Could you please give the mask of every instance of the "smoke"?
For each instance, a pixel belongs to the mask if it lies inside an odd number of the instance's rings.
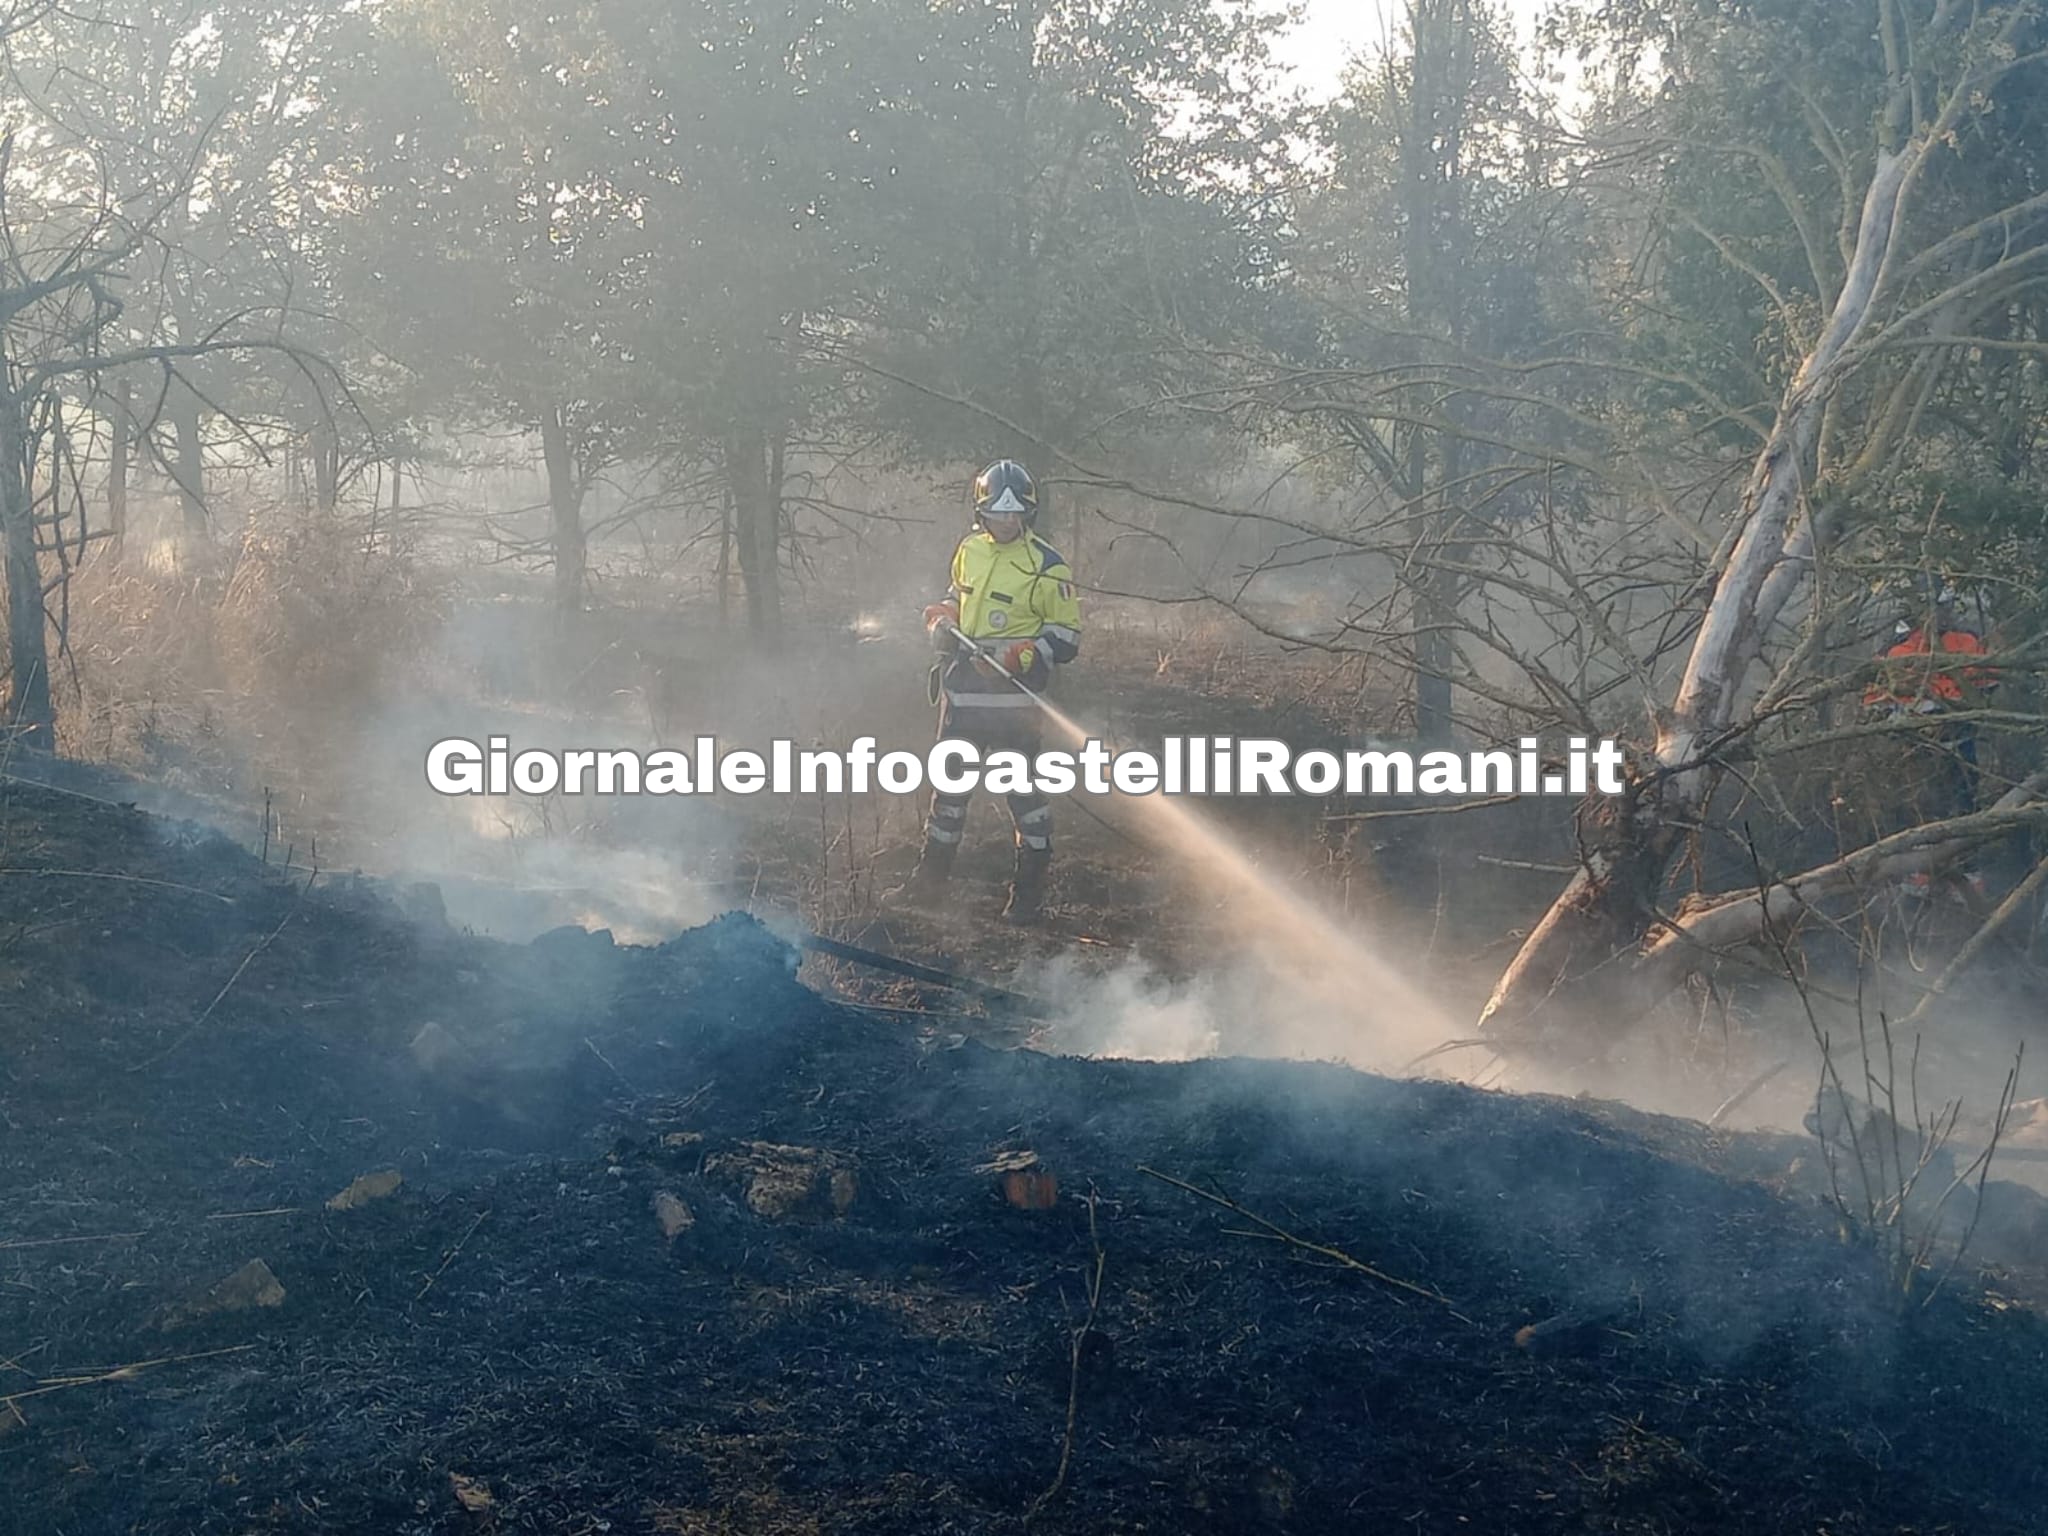
[[[621,942],[659,942],[733,907],[792,902],[822,873],[818,805],[756,796],[439,796],[425,783],[427,750],[440,739],[508,737],[515,750],[629,749],[645,753],[711,735],[725,745],[764,748],[772,738],[835,747],[872,733],[888,748],[927,746],[926,649],[916,621],[928,575],[945,570],[940,558],[904,563],[839,611],[792,611],[774,643],[761,643],[735,614],[728,623],[700,605],[686,614],[662,607],[564,615],[544,606],[540,589],[472,590],[452,611],[405,681],[381,691],[372,709],[325,721],[318,748],[296,767],[323,822],[337,829],[344,859],[395,881],[437,885],[449,922],[516,942],[563,924],[610,928]],[[851,828],[871,857],[869,821],[885,812],[911,827],[909,803],[880,809],[830,807],[833,839]],[[839,840],[829,854],[836,874],[850,854]]]
[[[756,652],[731,631],[662,614],[556,615],[534,604],[473,597],[454,612],[402,681],[394,680],[366,710],[309,709],[318,729],[273,750],[295,793],[278,811],[303,859],[314,826],[320,831],[323,865],[360,867],[402,885],[433,884],[449,923],[518,943],[561,924],[609,928],[623,942],[660,942],[735,905],[733,872],[761,832],[762,809],[711,796],[442,796],[428,787],[424,766],[430,746],[443,739],[506,737],[516,750],[629,749],[645,753],[707,733],[733,744],[761,744],[774,735],[811,741],[856,724],[882,670],[865,635],[839,628],[825,641],[799,630],[781,655]],[[806,849],[816,858],[815,822]]]
[[[1304,897],[1267,889],[1275,909],[1254,914],[1257,898],[1242,899],[1231,909],[1246,922],[1246,942],[1233,952],[1216,951],[1196,975],[1172,975],[1141,954],[1103,971],[1065,953],[1039,966],[1016,983],[1051,1002],[1058,1016],[1035,1037],[1034,1045],[1063,1054],[1162,1061],[1238,1056],[1335,1062],[1388,1075],[1404,1075],[1418,1056],[1454,1037],[1451,1015],[1427,990],[1359,937],[1297,926],[1284,944],[1273,937],[1278,922],[1314,910]],[[1459,1063],[1445,1057],[1431,1075],[1445,1075]]]
[[[1260,867],[1259,861],[1196,806],[1163,794],[1118,797],[1114,802],[1126,820],[1179,858],[1184,876],[1223,897],[1229,924],[1256,958],[1257,990],[1241,996],[1245,1017],[1260,1019],[1266,1034],[1288,1044],[1258,1054],[1310,1054],[1388,1069],[1454,1037],[1451,1013],[1422,981],[1395,964],[1372,936],[1335,919],[1316,903]],[[1201,1003],[1184,997],[1160,1002],[1157,987],[1141,975],[1123,984],[1130,993],[1117,1037],[1205,1039]],[[1096,734],[1048,703],[1043,711],[1058,733],[1077,746]],[[1220,1042],[1229,1034],[1219,1026],[1214,1032]]]
[[[1063,956],[1031,974],[1031,985],[1057,1009],[1057,1018],[1035,1036],[1034,1045],[1060,1054],[1159,1061],[1178,1061],[1237,1056],[1334,1062],[1389,1075],[1400,1075],[1421,1053],[1449,1038],[1433,1011],[1423,1019],[1391,1017],[1344,975],[1291,973],[1256,951],[1214,964],[1195,976],[1172,977],[1144,958],[1134,958],[1106,972],[1088,973],[1080,962]]]
[[[1231,1020],[1258,1017],[1242,1007],[1252,1001],[1235,982],[1249,975],[1171,980],[1141,960],[1133,960],[1105,974],[1089,974],[1072,957],[1061,955],[1033,977],[1038,991],[1060,1011],[1057,1020],[1038,1035],[1036,1044],[1061,1054],[1160,1061],[1182,1061],[1239,1053],[1225,1048]]]

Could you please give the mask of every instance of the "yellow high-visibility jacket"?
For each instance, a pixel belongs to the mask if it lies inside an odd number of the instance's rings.
[[[950,596],[959,604],[962,631],[986,649],[999,654],[1012,640],[1035,639],[1033,662],[1021,679],[1036,691],[1050,680],[1052,664],[1069,662],[1079,653],[1080,611],[1073,576],[1061,554],[1030,530],[1005,545],[978,529],[958,545],[952,563]],[[948,667],[944,684],[948,698],[961,706],[1030,708],[1032,702],[968,656]]]

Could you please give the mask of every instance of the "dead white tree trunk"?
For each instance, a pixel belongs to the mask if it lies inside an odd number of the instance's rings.
[[[1511,961],[1481,1014],[1481,1027],[1497,1042],[1571,1025],[1575,1008],[1596,1012],[1603,980],[1615,977],[1640,1001],[1640,963],[1667,874],[1686,837],[1698,827],[1720,777],[1718,750],[1741,725],[1736,712],[1768,631],[1811,570],[1827,531],[1815,529],[1806,492],[1829,403],[1880,342],[1944,310],[1955,296],[1995,286],[2001,272],[2013,277],[2038,250],[2015,248],[2009,233],[2044,193],[1956,228],[1910,255],[1901,248],[1914,188],[1933,154],[1951,149],[1966,118],[1988,109],[1996,84],[2032,58],[2015,43],[2035,11],[2023,3],[1967,16],[1944,0],[1923,23],[1878,0],[1879,29],[1886,41],[1887,93],[1851,252],[1821,331],[1782,397],[1769,435],[1747,478],[1728,550],[1671,705],[1654,719],[1654,745],[1623,796],[1586,808],[1582,865]],[[1962,273],[1935,297],[1904,300],[1906,279],[1944,262],[1961,262]],[[1915,70],[1960,39],[1963,68],[1942,86]],[[1716,929],[1762,919],[1762,913],[1736,904],[1694,922]],[[1974,239],[1991,227],[2007,230],[2005,242]],[[1830,887],[1815,871],[1816,892]]]
[[[2048,819],[2048,806],[2040,798],[2048,786],[2048,771],[2042,771],[2013,787],[1987,810],[1906,829],[1802,874],[1763,884],[1761,888],[1688,904],[1646,944],[1637,974],[1657,994],[1678,985],[1686,967],[1701,956],[1754,941],[1764,933],[1766,921],[1789,919],[1864,888],[1936,869],[1963,851]]]
[[[1684,837],[1708,802],[1717,780],[1711,747],[1730,726],[1746,675],[1758,653],[1758,640],[1790,597],[1805,562],[1805,473],[1826,404],[1843,377],[1848,350],[1868,321],[1898,231],[1901,194],[1929,141],[1920,136],[1898,154],[1879,154],[1865,195],[1853,260],[1825,327],[1783,396],[1772,432],[1752,468],[1740,503],[1739,532],[1699,629],[1673,703],[1657,723],[1653,755],[1617,804],[1592,807],[1584,862],[1503,973],[1481,1015],[1481,1028],[1498,1035],[1528,1024],[1646,932],[1658,889]]]

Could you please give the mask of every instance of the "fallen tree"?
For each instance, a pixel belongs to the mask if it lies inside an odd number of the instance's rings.
[[[1767,439],[1752,465],[1680,679],[1667,705],[1655,711],[1653,738],[1623,798],[1588,810],[1582,863],[1504,971],[1481,1015],[1481,1028],[1496,1044],[1522,1043],[1571,1024],[1558,1014],[1582,1014],[1595,977],[1631,984],[1666,977],[1690,954],[1757,934],[1769,902],[1757,893],[1706,901],[1654,938],[1659,895],[1680,850],[1695,832],[1728,767],[1727,752],[1785,702],[1829,615],[1818,571],[1830,550],[1856,533],[1854,504],[1824,494],[1866,460],[1823,456],[1846,391],[1886,352],[1934,341],[1960,355],[1973,339],[1959,320],[1982,317],[2030,286],[2048,248],[2047,193],[1962,216],[1931,193],[1929,167],[1958,150],[1959,135],[2034,78],[2042,57],[2036,8],[2021,3],[1966,12],[1945,1],[1920,21],[1883,0],[1876,7],[1886,64],[1883,101],[1867,156],[1853,241],[1821,327],[1779,400]],[[2034,817],[2028,788],[2018,803],[1890,840],[1781,884],[1788,902],[1922,859]],[[1775,632],[1794,594],[1811,593],[1811,612],[1789,648]],[[1845,195],[1852,183],[1841,139],[1829,131]],[[1868,431],[1881,431],[1889,417],[1883,410],[1864,418]],[[1931,238],[1923,227],[1944,213],[1950,224]],[[1759,684],[1760,665],[1771,659],[1777,670]]]
[[[2015,785],[1986,810],[1905,829],[1801,874],[1760,882],[1755,889],[1714,897],[1690,899],[1676,914],[1661,920],[1642,947],[1637,976],[1653,993],[1667,992],[1702,955],[1712,955],[1757,940],[1767,925],[1815,911],[1873,886],[1939,870],[1969,850],[2021,829],[2048,823],[2048,769]]]

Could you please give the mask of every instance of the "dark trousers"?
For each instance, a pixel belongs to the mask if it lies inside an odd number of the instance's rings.
[[[1039,716],[1035,707],[1017,708],[959,706],[948,698],[941,709],[938,738],[969,741],[980,749],[984,763],[991,751],[1012,750],[1034,758],[1040,746]],[[1034,792],[1006,796],[1015,831],[1017,848],[1049,852],[1051,847],[1052,819],[1050,803],[1042,793]],[[929,843],[957,846],[963,838],[971,796],[966,794],[950,795],[934,790],[925,829]]]
[[[1978,786],[1977,735],[1974,723],[1960,722],[1945,726],[1935,740],[1944,761],[1940,791],[1948,803],[1947,815],[1972,814],[1978,807]]]

